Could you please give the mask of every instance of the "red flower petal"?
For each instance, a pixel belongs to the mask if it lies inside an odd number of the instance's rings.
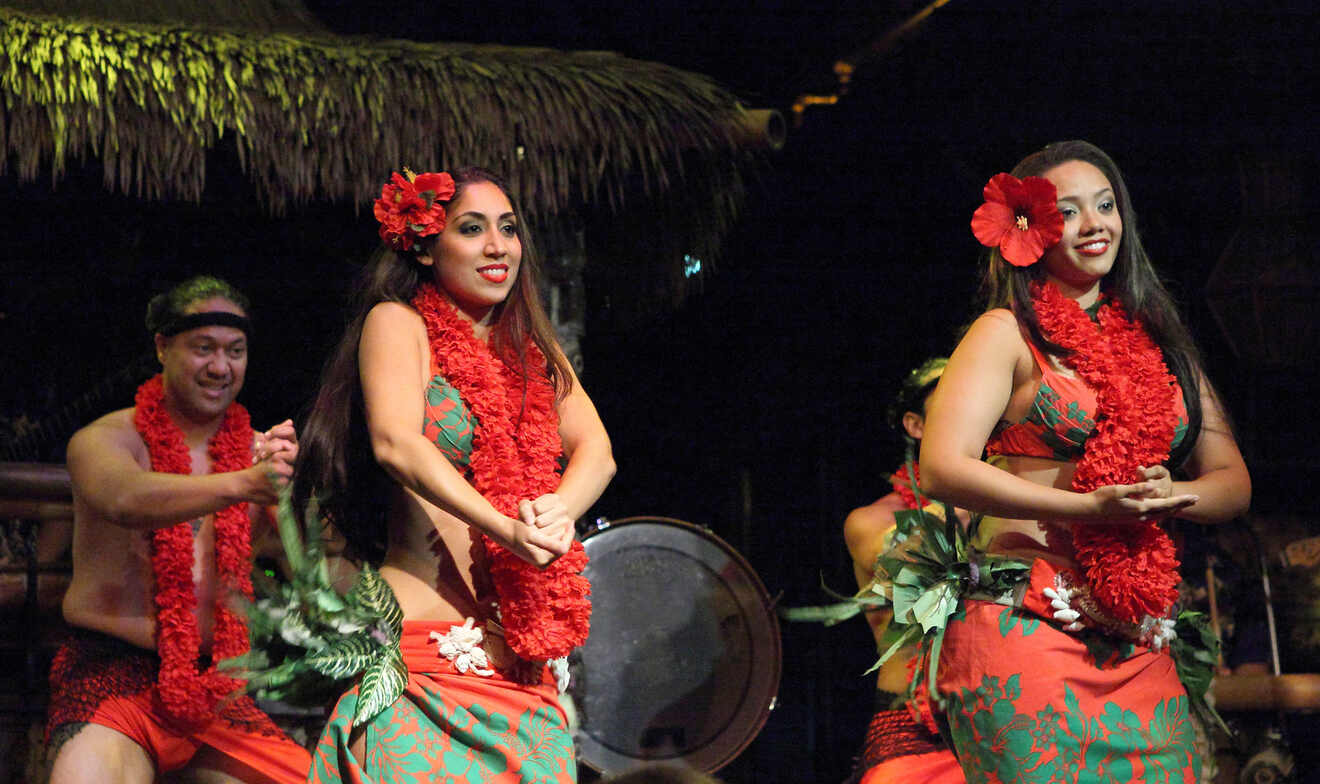
[[[219,673],[214,664],[200,672],[197,665],[201,637],[194,612],[198,604],[193,582],[193,535],[190,524],[182,523],[152,532],[151,557],[155,587],[157,646],[160,659],[157,683],[166,712],[187,726],[211,719],[217,701],[230,695],[242,683]],[[216,592],[211,659],[215,662],[241,654],[249,648],[245,617],[228,603],[232,591],[252,599],[250,575],[250,523],[246,504],[237,504],[215,512],[215,559],[221,591]],[[191,459],[182,434],[163,407],[163,388],[159,374],[140,386],[135,401],[134,424],[147,447],[153,470],[165,473],[191,474]],[[227,410],[219,428],[207,446],[213,472],[224,473],[247,468],[251,462],[252,432],[247,412],[235,402]]]
[[[438,173],[424,173],[417,176],[413,183],[414,188],[420,194],[432,192],[431,201],[439,200],[443,201],[452,198],[455,192],[455,184],[451,175],[446,172]]]
[[[1029,266],[1037,262],[1043,254],[1045,247],[1041,240],[1039,232],[1031,230],[1023,231],[1014,226],[1014,230],[1007,232],[1001,241],[1000,246],[1001,253],[1006,261],[1015,266],[1022,267]]]
[[[1028,177],[1022,182],[1026,190],[1030,227],[1039,233],[1044,249],[1050,247],[1061,239],[1063,228],[1063,218],[1057,207],[1057,189],[1049,180],[1038,177]]]
[[[1020,182],[1014,177],[1006,173],[1000,173],[993,176],[983,188],[983,196],[987,202],[995,202],[1007,204],[1013,204],[1015,194],[1021,193]]]
[[[999,247],[1005,235],[1011,230],[1016,229],[1016,216],[1012,209],[1004,203],[995,201],[988,201],[977,208],[972,217],[971,224],[972,231],[977,240],[987,247]]]

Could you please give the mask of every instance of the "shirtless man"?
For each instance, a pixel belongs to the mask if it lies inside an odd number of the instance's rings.
[[[876,708],[852,779],[862,784],[884,784],[921,781],[930,784],[960,784],[965,780],[956,759],[933,730],[914,721],[905,699],[909,676],[909,662],[916,651],[901,650],[881,667],[877,681]],[[897,511],[924,507],[931,500],[913,491],[905,461],[889,480],[894,491],[867,505],[853,510],[844,521],[844,537],[851,556],[859,589],[872,585],[876,560],[892,547]],[[941,357],[928,360],[908,374],[889,413],[889,425],[899,430],[914,457],[923,434],[925,404],[941,376],[948,359]],[[869,612],[864,615],[879,645],[893,615],[888,608]]]
[[[212,663],[247,650],[247,631],[238,594],[250,594],[250,546],[254,522],[270,520],[268,509],[291,474],[298,447],[291,420],[254,435],[244,409],[234,402],[245,378],[250,332],[246,297],[222,281],[200,276],[151,300],[146,318],[163,372],[140,387],[134,407],[111,412],[75,433],[66,451],[74,498],[73,578],[63,602],[63,616],[74,629],[53,662],[47,733],[52,782],[150,782],[173,770],[194,781],[303,782],[311,761],[307,752],[287,738],[241,690],[241,684],[216,671]]]

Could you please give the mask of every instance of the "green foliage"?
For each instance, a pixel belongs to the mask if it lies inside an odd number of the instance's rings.
[[[865,588],[853,596],[845,596],[834,591],[824,584],[822,579],[822,590],[839,601],[828,605],[797,607],[780,607],[777,611],[780,617],[792,622],[812,622],[821,623],[826,626],[832,626],[867,611],[889,606],[889,601],[877,587]]]
[[[337,639],[325,648],[305,656],[304,662],[309,668],[332,679],[340,680],[353,677],[369,668],[379,657],[379,643],[372,639],[369,633],[364,632]]]
[[[1177,638],[1171,641],[1170,646],[1178,676],[1188,693],[1191,706],[1208,725],[1215,724],[1231,737],[1233,733],[1207,699],[1214,675],[1220,644],[1204,612],[1184,611],[1177,616],[1175,628]]]
[[[865,606],[859,601],[850,600],[829,605],[781,608],[777,611],[781,617],[788,621],[799,622],[816,622],[827,626],[831,626],[851,618],[864,612]]]
[[[373,617],[377,618],[379,623],[389,635],[396,638],[401,634],[403,618],[402,613],[389,587],[376,571],[368,565],[364,565],[358,580],[345,599],[348,604],[361,607]]]
[[[291,205],[326,199],[363,203],[376,196],[387,174],[406,165],[419,172],[475,162],[504,173],[527,211],[547,215],[601,200],[615,209],[636,186],[662,206],[679,193],[690,222],[692,251],[710,257],[743,196],[740,166],[748,159],[738,128],[745,115],[734,96],[705,76],[604,52],[568,52],[538,48],[357,39],[310,33],[301,36],[122,22],[91,22],[0,8],[0,174],[13,158],[21,179],[32,180],[47,167],[58,180],[69,160],[92,156],[103,160],[107,186],[151,198],[201,199],[207,154],[229,136],[262,202],[277,215]]]
[[[357,723],[369,719],[400,696],[407,676],[398,647],[403,617],[388,585],[371,566],[364,566],[349,594],[341,596],[330,583],[322,536],[322,523],[315,502],[308,507],[301,527],[284,491],[275,519],[292,577],[285,583],[259,577],[254,581],[261,598],[248,609],[251,651],[222,665],[247,681],[248,691],[258,697],[298,705],[317,706],[329,703],[361,675]]]
[[[387,650],[368,667],[361,680],[359,698],[353,720],[354,726],[364,724],[390,705],[403,691],[407,681],[407,671],[397,645]]]
[[[1031,565],[1019,560],[975,551],[970,545],[980,521],[980,515],[973,515],[966,528],[960,523],[952,507],[942,504],[910,513],[914,518],[905,521],[911,532],[905,546],[879,557],[876,569],[877,581],[888,580],[892,583],[891,598],[894,614],[892,625],[898,634],[871,669],[877,669],[910,642],[921,640],[923,650],[918,660],[924,663],[931,696],[938,701],[940,693],[935,685],[945,629],[950,618],[958,612],[961,599],[973,592],[993,596],[1009,593],[1027,574]],[[913,678],[909,690],[915,689],[919,679]]]
[[[867,610],[890,606],[894,617],[881,641],[882,653],[868,673],[878,669],[900,650],[919,640],[923,644],[920,660],[926,663],[932,695],[939,695],[934,686],[945,626],[958,611],[961,598],[972,592],[993,596],[1010,593],[1027,575],[1031,565],[1017,559],[976,552],[970,546],[981,517],[975,514],[964,528],[949,505],[943,504],[919,510],[902,510],[895,514],[903,543],[877,558],[873,584],[852,597],[831,605],[780,609],[779,614],[787,620],[820,622],[830,626]]]

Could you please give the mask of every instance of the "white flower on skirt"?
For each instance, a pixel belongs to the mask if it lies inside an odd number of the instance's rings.
[[[1050,602],[1055,620],[1064,623],[1063,629],[1067,631],[1079,631],[1084,627],[1080,613],[1071,606],[1073,591],[1061,573],[1055,575],[1055,585],[1051,587],[1046,587],[1041,591],[1045,597],[1051,600]]]
[[[1176,623],[1174,619],[1168,618],[1156,618],[1147,614],[1143,619],[1140,625],[1140,641],[1148,645],[1157,652],[1172,641],[1178,638],[1175,628]]]
[[[494,674],[494,670],[489,667],[489,660],[486,652],[481,646],[483,638],[483,629],[474,627],[474,618],[468,617],[462,626],[453,626],[445,633],[431,631],[429,638],[438,644],[438,654],[452,662],[458,673],[465,674],[471,672],[476,675],[487,677]]]
[[[570,684],[570,671],[567,656],[563,657],[552,659],[547,662],[550,668],[551,672],[555,678],[558,692],[562,694],[566,692]]]

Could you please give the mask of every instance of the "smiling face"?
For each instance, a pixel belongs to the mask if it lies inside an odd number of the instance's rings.
[[[490,182],[476,181],[466,185],[459,196],[449,203],[446,227],[419,258],[422,263],[433,267],[436,284],[454,303],[462,314],[476,324],[487,324],[494,308],[507,298],[517,279],[522,256],[522,247],[518,230],[518,222],[509,199],[502,189]]]
[[[157,356],[161,362],[166,402],[175,412],[193,422],[202,424],[222,416],[239,392],[244,382],[248,357],[247,335],[241,330],[233,327],[208,325],[167,337],[159,334],[155,336]],[[242,316],[247,315],[240,306],[222,297],[212,297],[192,303],[184,310],[185,314],[216,311],[227,312]]]
[[[1045,253],[1044,262],[1047,276],[1067,294],[1074,297],[1082,296],[1097,288],[1100,281],[1113,268],[1121,240],[1123,227],[1114,188],[1102,171],[1090,163],[1079,160],[1069,160],[1046,171],[1042,175],[1055,185],[1058,193],[1058,207],[1064,218],[1062,239]]]

